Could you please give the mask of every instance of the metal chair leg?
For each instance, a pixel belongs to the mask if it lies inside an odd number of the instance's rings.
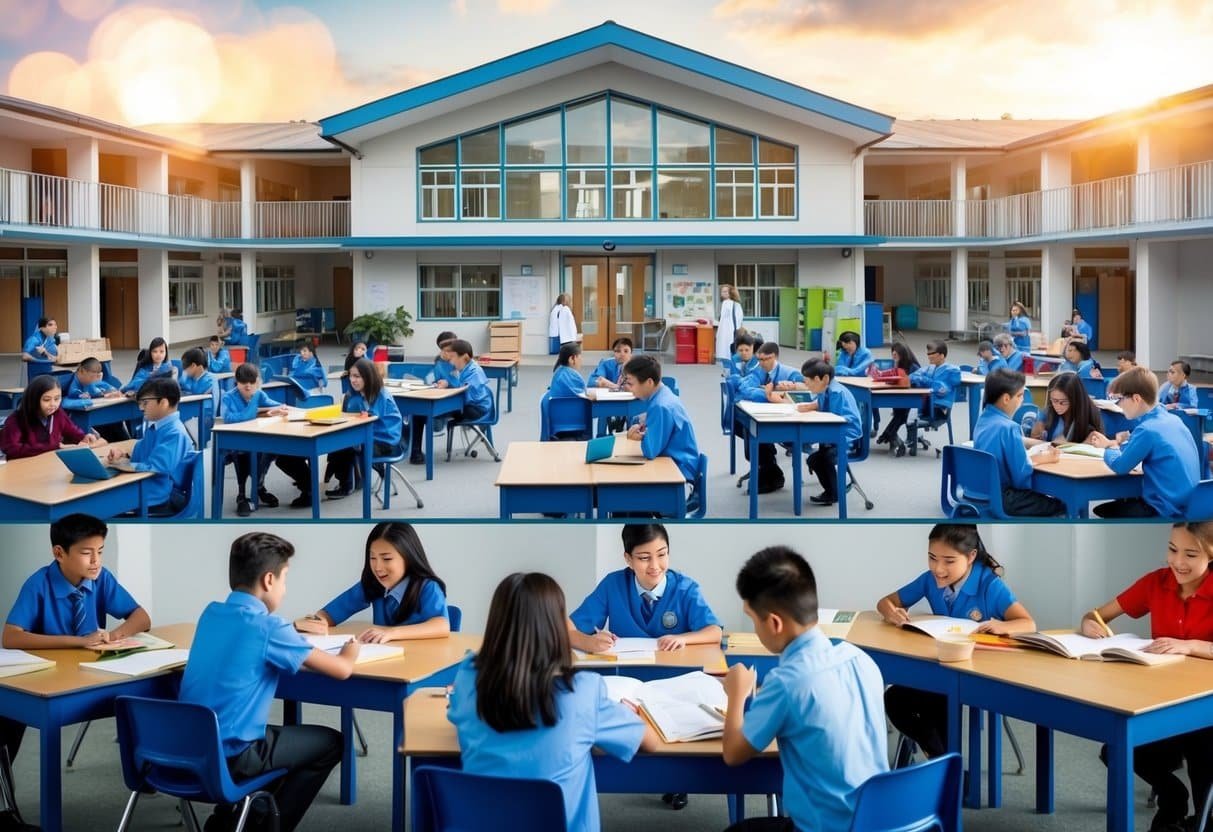
[[[252,795],[247,795],[241,802],[240,814],[235,828],[235,832],[243,832],[245,826],[249,815],[252,804]]]
[[[128,828],[139,798],[140,791],[136,790],[131,792],[121,817],[117,832],[125,832]]]
[[[199,821],[191,802],[184,799],[179,799],[179,811],[181,815],[183,824],[188,832],[203,832],[203,828]]]
[[[903,768],[909,765],[917,748],[916,743],[903,733],[899,738],[894,755],[894,763],[893,768],[898,769]]]
[[[91,724],[91,721],[85,721],[79,726],[66,760],[66,768],[72,768],[82,742]]]
[[[360,746],[360,751],[359,756],[366,757],[368,753],[368,745],[366,740],[355,715],[351,715],[351,717],[357,740]]]
[[[424,508],[423,502],[414,486],[405,474],[394,466],[390,466],[389,476],[394,477],[399,477],[401,481],[411,494],[415,502],[418,509]],[[394,488],[393,493],[397,493]]]
[[[1004,714],[1003,719],[1003,726],[1007,737],[1016,758],[1017,764],[1016,775],[1022,775],[1025,770],[1025,759],[1020,746],[1011,726],[1009,719]]]

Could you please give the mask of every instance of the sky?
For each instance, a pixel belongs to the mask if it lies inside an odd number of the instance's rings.
[[[1213,3],[1208,0],[657,0],[456,0],[144,0],[0,0],[0,75],[5,93],[128,125],[174,122],[314,120],[613,19],[624,25],[898,118],[1088,118],[1132,107],[1169,94],[1213,83]]]

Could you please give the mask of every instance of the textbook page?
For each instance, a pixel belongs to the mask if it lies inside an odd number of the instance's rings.
[[[723,733],[724,715],[706,706],[689,703],[672,702],[664,700],[651,701],[646,700],[641,703],[643,711],[650,719],[665,742],[687,742],[721,737]]]
[[[304,636],[305,640],[315,648],[326,652],[337,653],[345,643],[354,640],[354,636],[347,634],[334,634],[328,635],[308,634]]]
[[[904,625],[905,628],[917,630],[935,638],[965,636],[974,632],[981,622],[974,621],[970,619],[954,618],[942,616],[914,616],[908,624]]]
[[[140,652],[118,658],[106,659],[94,662],[80,663],[79,667],[127,676],[135,676],[157,672],[183,665],[188,661],[189,650],[184,649],[166,649],[160,650]]]
[[[0,648],[0,678],[25,674],[55,667],[55,662],[40,657],[21,650]]]
[[[656,653],[658,639],[643,637],[619,637],[608,652],[613,654],[620,655],[632,653]]]
[[[176,647],[173,643],[147,632],[142,632],[116,641],[98,645],[89,648],[101,653],[134,651],[139,650],[153,650],[170,649]]]
[[[632,677],[620,675],[602,675],[606,688],[607,695],[611,700],[621,702],[625,699],[632,702],[637,703],[640,697],[640,692],[644,684],[641,680]]]
[[[1101,653],[1116,648],[1140,652],[1141,648],[1149,644],[1150,640],[1132,634],[1124,633],[1105,638],[1090,638],[1076,632],[1060,633],[1036,633],[1018,634],[1012,637],[1024,643],[1052,651],[1067,658],[1081,658],[1098,659]]]
[[[402,645],[365,643],[360,645],[359,652],[354,664],[361,664],[389,659],[400,659],[406,654]]]
[[[1105,449],[1086,444],[1076,443],[1068,443],[1059,446],[1063,454],[1103,459],[1105,454]]]

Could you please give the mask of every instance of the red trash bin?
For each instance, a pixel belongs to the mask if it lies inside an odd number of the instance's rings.
[[[675,363],[680,364],[697,364],[697,333],[695,325],[677,325],[675,329]]]

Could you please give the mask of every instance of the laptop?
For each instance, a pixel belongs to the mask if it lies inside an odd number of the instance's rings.
[[[631,455],[615,456],[616,435],[608,435],[592,439],[587,443],[586,452],[586,463],[592,463],[597,462],[613,464],[643,464],[647,461],[642,455]]]
[[[128,461],[121,462],[111,465],[102,462],[98,456],[90,448],[57,449],[56,454],[67,468],[74,474],[71,483],[76,484],[97,482],[109,479],[120,473],[130,473],[135,472]]]

